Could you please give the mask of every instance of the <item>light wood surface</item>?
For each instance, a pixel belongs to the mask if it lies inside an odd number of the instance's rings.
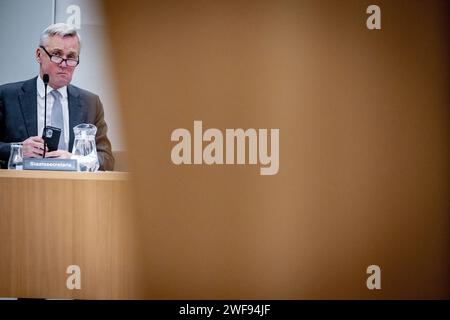
[[[368,30],[365,24],[367,3],[363,1],[155,1],[133,0],[127,1],[107,0],[104,6],[119,101],[131,171],[138,173],[132,182],[134,201],[140,220],[140,243],[144,243],[146,298],[165,299],[449,299],[449,251],[450,138],[448,80],[448,6],[442,1],[381,1],[383,30]],[[170,153],[177,142],[171,141],[171,133],[181,128],[191,132],[191,153],[195,148],[194,121],[202,120],[203,129],[280,129],[279,172],[272,176],[260,176],[259,165],[173,164]],[[366,284],[370,264],[381,267],[381,290],[369,290]],[[204,140],[202,148],[213,145]]]
[[[126,173],[109,172],[87,173],[35,171],[16,171],[0,170],[0,249],[0,297],[103,299],[130,298],[136,297],[139,286],[136,280],[138,276],[134,238],[134,226],[128,195],[128,182]],[[68,265],[78,265],[81,269],[81,290],[68,290],[65,282],[69,276],[66,272]]]

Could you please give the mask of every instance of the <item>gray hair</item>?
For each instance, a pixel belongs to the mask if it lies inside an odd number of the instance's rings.
[[[57,35],[64,37],[68,36],[69,37],[77,37],[79,46],[79,51],[81,48],[81,39],[80,35],[75,28],[65,23],[57,23],[49,26],[42,32],[40,37],[39,44],[40,46],[44,46],[45,42],[49,37]]]

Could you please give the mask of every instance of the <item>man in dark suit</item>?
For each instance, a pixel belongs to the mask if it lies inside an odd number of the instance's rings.
[[[79,63],[80,43],[80,38],[76,30],[68,25],[61,23],[50,26],[42,33],[39,46],[36,50],[36,59],[40,66],[39,76],[29,80],[0,86],[0,160],[3,168],[8,160],[10,152],[10,143],[15,142],[23,142],[23,158],[39,158],[43,156],[44,150],[44,142],[42,138],[44,119],[44,90],[43,75],[48,73],[49,77],[47,100],[47,124],[62,129],[58,151],[46,152],[45,156],[53,158],[70,158],[74,140],[73,126],[83,123],[91,123],[97,127],[96,140],[97,153],[101,170],[113,170],[114,160],[111,150],[111,144],[107,136],[107,130],[102,103],[97,95],[70,84],[74,70]]]

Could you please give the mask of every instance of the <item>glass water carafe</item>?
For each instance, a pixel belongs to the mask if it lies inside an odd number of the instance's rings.
[[[97,155],[96,145],[95,138],[97,130],[97,126],[90,124],[79,124],[73,128],[74,132],[75,138],[72,151],[72,159],[76,159],[78,163],[78,171],[87,172],[92,172],[97,171],[99,167],[99,163]]]

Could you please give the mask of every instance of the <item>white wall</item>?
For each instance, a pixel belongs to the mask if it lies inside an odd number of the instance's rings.
[[[35,51],[38,45],[40,32],[51,23],[53,18],[52,5],[52,0],[37,0],[33,1],[25,0],[0,0],[0,84],[20,81],[31,78],[37,75],[38,71],[38,65],[35,59]]]

